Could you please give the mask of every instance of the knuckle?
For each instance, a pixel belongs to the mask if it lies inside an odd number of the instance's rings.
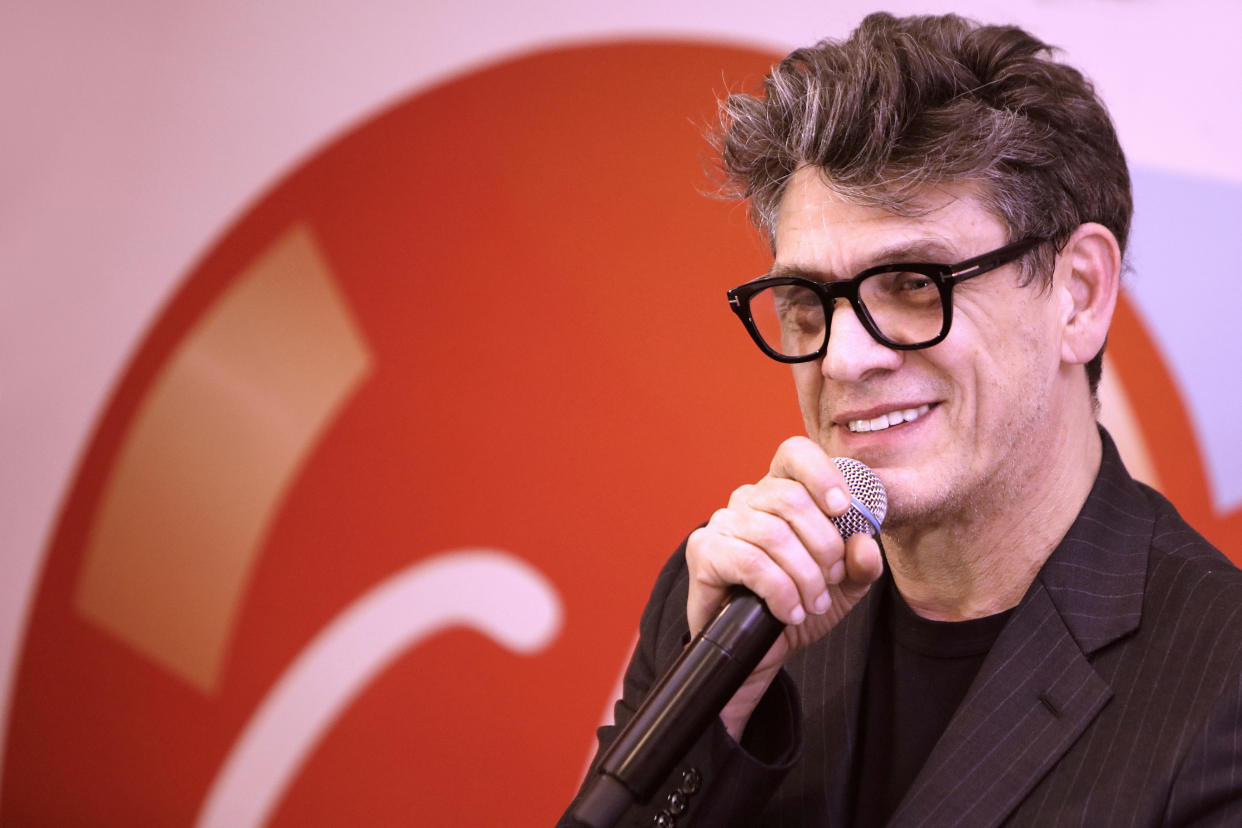
[[[792,457],[796,455],[795,442],[796,438],[790,438],[783,441],[779,446],[771,461],[769,473],[775,475],[781,474],[783,469],[787,467]]]
[[[823,582],[822,570],[816,561],[808,555],[797,559],[791,567],[791,573],[800,585],[813,590]]]
[[[787,485],[775,486],[773,496],[777,507],[783,514],[791,514],[801,511],[806,507],[809,497],[804,487],[791,481],[785,481]]]
[[[757,549],[739,549],[735,556],[735,568],[742,579],[748,584],[758,582],[765,570],[769,560],[767,556]]]
[[[770,550],[785,544],[790,534],[790,530],[780,519],[760,519],[752,522],[747,532],[748,540],[765,550]]]
[[[729,508],[733,508],[743,504],[747,503],[752,493],[756,487],[755,484],[746,484],[739,487],[732,492],[729,499]]]
[[[818,483],[826,467],[835,468],[835,464],[831,463],[821,447],[807,436],[801,435],[788,438],[781,444],[772,460],[770,476],[806,480]]]
[[[740,552],[734,563],[739,582],[765,598],[780,591],[788,579],[768,556],[760,550]]]
[[[703,526],[697,528],[691,532],[687,538],[686,547],[687,558],[693,557],[700,557],[706,554],[711,554],[711,550],[718,545],[721,540],[727,534],[714,514],[713,519]],[[726,510],[720,510],[723,514]]]
[[[689,535],[687,539],[687,554],[689,555],[692,550],[697,550],[704,544],[708,542],[711,531],[706,525],[695,529]]]
[[[801,435],[795,435],[784,440],[780,445],[778,449],[778,454],[782,454],[797,453],[805,450],[809,444],[813,445],[808,437]]]
[[[701,527],[691,532],[687,539],[685,554],[687,566],[692,572],[701,568],[703,561],[710,557],[710,549],[718,535],[708,527]]]

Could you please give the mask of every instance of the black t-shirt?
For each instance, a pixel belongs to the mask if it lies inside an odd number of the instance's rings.
[[[854,773],[854,825],[863,828],[885,824],[913,782],[961,702],[1011,611],[961,622],[930,621],[919,616],[907,604],[887,577],[882,602],[868,654],[860,711],[860,743]]]

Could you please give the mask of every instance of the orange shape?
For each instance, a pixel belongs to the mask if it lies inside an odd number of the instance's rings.
[[[259,255],[190,331],[152,384],[121,447],[90,532],[74,605],[82,614],[207,693],[215,687],[247,578],[273,513],[320,434],[370,370],[371,359],[308,229],[295,226]]]

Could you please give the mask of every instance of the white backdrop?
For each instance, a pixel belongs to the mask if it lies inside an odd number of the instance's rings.
[[[0,138],[0,522],[0,717],[7,711],[14,662],[48,533],[84,442],[132,350],[170,293],[227,225],[263,191],[324,143],[398,98],[462,71],[544,45],[634,36],[710,38],[778,50],[846,32],[876,4],[859,2],[580,2],[346,2],[342,0],[192,3],[170,0],[103,4],[46,0],[8,3],[0,11],[0,96],[6,116]],[[1237,377],[1242,345],[1233,333],[1242,284],[1232,273],[1242,191],[1242,159],[1236,151],[1242,58],[1235,39],[1242,14],[1232,4],[1159,0],[963,2],[954,5],[899,1],[886,7],[897,13],[953,10],[991,21],[1015,21],[1063,48],[1067,59],[1093,77],[1114,115],[1135,174],[1138,199],[1131,293],[1182,386],[1208,467],[1215,505],[1224,511],[1242,503],[1242,449],[1231,416],[1242,404]],[[1195,290],[1177,297],[1164,288],[1190,282]]]

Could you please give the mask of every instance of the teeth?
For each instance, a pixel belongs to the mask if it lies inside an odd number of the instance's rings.
[[[924,404],[917,408],[897,410],[883,414],[871,419],[861,419],[848,422],[848,427],[851,432],[860,433],[883,430],[891,426],[906,422],[910,422],[927,413],[930,409],[930,404]]]

